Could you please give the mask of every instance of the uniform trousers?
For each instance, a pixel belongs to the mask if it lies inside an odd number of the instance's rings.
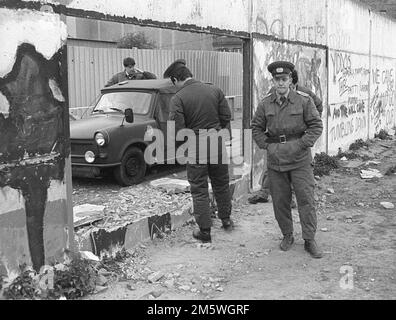
[[[232,207],[229,183],[229,177],[228,164],[187,164],[187,177],[190,185],[191,193],[193,200],[193,211],[195,219],[199,227],[203,229],[211,228],[212,224],[209,206],[208,177],[210,179],[218,210],[218,217],[222,219],[230,217]]]
[[[276,219],[283,235],[289,234],[293,233],[293,225],[291,209],[292,187],[293,187],[296,197],[303,239],[308,240],[314,239],[317,226],[317,219],[315,207],[314,194],[315,181],[311,164],[288,171],[282,172],[273,170],[268,168],[269,187],[273,203],[273,207]]]

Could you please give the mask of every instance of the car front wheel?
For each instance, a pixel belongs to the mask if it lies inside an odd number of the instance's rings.
[[[144,155],[142,150],[136,147],[129,147],[124,154],[121,160],[121,165],[114,170],[114,174],[115,178],[120,185],[124,186],[128,186],[140,183],[143,180],[146,173],[146,164],[144,159]]]

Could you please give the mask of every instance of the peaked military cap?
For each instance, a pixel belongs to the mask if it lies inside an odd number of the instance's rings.
[[[181,67],[185,67],[186,65],[186,60],[184,59],[178,59],[172,63],[165,71],[163,76],[164,78],[168,78],[174,75],[177,70]]]
[[[267,69],[272,75],[273,76],[285,74],[289,74],[293,71],[295,66],[294,65],[293,63],[286,61],[275,61],[268,65]]]

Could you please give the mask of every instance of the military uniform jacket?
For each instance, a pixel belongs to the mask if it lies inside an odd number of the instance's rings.
[[[312,158],[310,149],[321,135],[323,128],[323,124],[318,112],[311,98],[306,94],[298,91],[290,90],[286,100],[281,106],[277,101],[277,97],[276,93],[269,93],[259,104],[252,121],[252,132],[253,138],[259,147],[267,150],[268,168],[282,172],[292,170],[305,165],[310,165]],[[288,141],[285,143],[270,143],[266,142],[268,137],[275,137],[282,135],[301,135],[301,138]]]
[[[323,111],[323,107],[322,100],[314,93],[309,89],[308,88],[303,86],[297,85],[295,90],[308,94],[313,100],[314,103],[319,113],[320,117],[321,117]],[[275,87],[271,87],[270,91],[267,93],[275,93]]]
[[[133,73],[127,75],[125,71],[123,71],[116,74],[109,80],[105,86],[106,87],[116,84],[123,81],[130,80],[137,80],[152,79],[156,79],[155,75],[151,73],[146,71],[142,72],[131,72]]]

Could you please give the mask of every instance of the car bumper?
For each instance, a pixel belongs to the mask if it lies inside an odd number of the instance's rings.
[[[72,176],[77,177],[85,177],[89,178],[101,176],[102,174],[103,169],[111,168],[120,165],[120,163],[104,164],[91,164],[73,163],[72,161]]]

